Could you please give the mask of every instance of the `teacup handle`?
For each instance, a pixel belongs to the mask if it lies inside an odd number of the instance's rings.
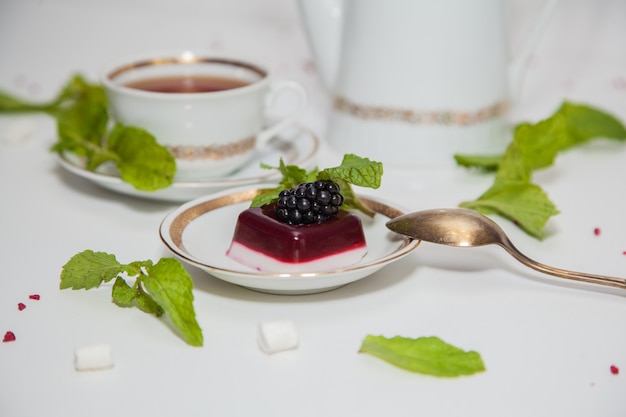
[[[279,121],[261,131],[257,136],[256,144],[257,148],[261,148],[265,146],[269,140],[278,134],[279,132],[292,125],[305,109],[308,103],[308,94],[304,87],[295,81],[280,81],[270,86],[270,90],[266,97],[266,108],[271,107],[278,96],[284,93],[290,92],[295,94],[297,102],[291,114]]]

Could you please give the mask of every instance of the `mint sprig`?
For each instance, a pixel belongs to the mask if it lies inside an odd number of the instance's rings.
[[[485,366],[479,353],[472,351],[466,351],[445,342],[437,337],[422,337],[414,339],[398,336],[391,338],[380,336],[366,335],[358,352],[370,354],[398,367],[413,372],[442,377],[454,377],[473,374],[485,371]]]
[[[302,183],[318,180],[329,180],[338,184],[344,197],[343,209],[348,210],[353,209],[361,211],[369,216],[374,216],[375,212],[364,204],[354,191],[352,185],[376,189],[380,187],[383,173],[383,167],[382,163],[352,154],[346,154],[339,166],[320,170],[316,168],[309,171],[295,165],[285,165],[281,157],[278,168],[265,164],[261,166],[266,169],[277,169],[283,176],[277,188],[267,189],[253,199],[251,206],[256,207],[272,203],[277,199],[280,191],[292,188]]]
[[[484,214],[497,214],[512,221],[530,235],[541,240],[543,236],[543,229],[550,218],[560,212],[541,187],[532,182],[533,172],[553,165],[559,153],[597,138],[605,138],[622,141],[626,140],[626,129],[622,123],[614,117],[603,111],[589,106],[564,102],[560,108],[550,117],[535,124],[525,123],[518,125],[515,130],[513,139],[503,155],[455,155],[456,163],[462,166],[495,172],[494,183],[487,191],[475,200],[461,203],[461,207],[473,209]]]
[[[88,83],[81,75],[75,75],[66,84],[56,98],[46,103],[32,103],[0,91],[0,113],[12,114],[34,112],[43,112],[51,116],[56,120],[58,141],[52,146],[51,150],[59,153],[70,152],[85,158],[87,170],[94,171],[104,162],[111,161],[116,165],[123,180],[142,191],[153,191],[171,186],[177,166],[174,158],[166,148],[158,144],[155,138],[144,129],[116,124],[110,130],[106,95],[101,85]]]
[[[202,346],[203,342],[202,331],[197,322],[193,302],[193,284],[191,278],[180,262],[172,258],[162,258],[155,264],[149,260],[123,264],[119,263],[114,255],[103,252],[95,252],[91,250],[86,250],[75,255],[63,266],[60,278],[60,289],[83,289],[88,290],[115,279],[112,291],[112,301],[120,307],[137,307],[143,311],[158,317],[167,314],[187,343],[193,346]],[[129,285],[126,279],[135,281]]]

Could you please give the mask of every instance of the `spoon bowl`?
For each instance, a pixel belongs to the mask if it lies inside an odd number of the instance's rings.
[[[540,272],[566,279],[626,289],[626,279],[566,270],[549,266],[530,259],[516,248],[502,229],[492,220],[474,211],[466,209],[432,209],[406,214],[390,220],[386,223],[387,228],[397,233],[419,240],[443,245],[463,247],[476,247],[494,244],[503,248],[521,263]]]

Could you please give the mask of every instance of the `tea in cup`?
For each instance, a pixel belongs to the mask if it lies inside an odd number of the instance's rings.
[[[188,52],[174,54],[151,55],[117,62],[104,68],[101,78],[108,100],[112,117],[116,122],[145,129],[155,137],[158,143],[168,148],[174,157],[177,165],[176,180],[198,180],[224,177],[246,164],[257,149],[265,147],[270,139],[294,123],[307,105],[307,93],[301,85],[293,81],[271,81],[268,70],[256,64],[234,59],[214,57]],[[278,96],[287,93],[295,94],[297,103],[291,114],[270,125],[265,112]]]

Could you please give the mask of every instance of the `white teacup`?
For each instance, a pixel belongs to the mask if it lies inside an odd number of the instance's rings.
[[[212,57],[191,52],[172,54],[148,55],[111,64],[104,68],[101,77],[114,121],[127,125],[143,128],[155,136],[158,143],[167,147],[176,159],[177,169],[175,180],[207,179],[226,176],[247,163],[255,151],[267,145],[268,140],[295,122],[307,104],[307,93],[301,85],[293,81],[271,82],[268,71],[257,64],[231,59]],[[268,127],[266,111],[278,95],[288,92],[294,93],[297,98],[295,107],[291,113]]]

